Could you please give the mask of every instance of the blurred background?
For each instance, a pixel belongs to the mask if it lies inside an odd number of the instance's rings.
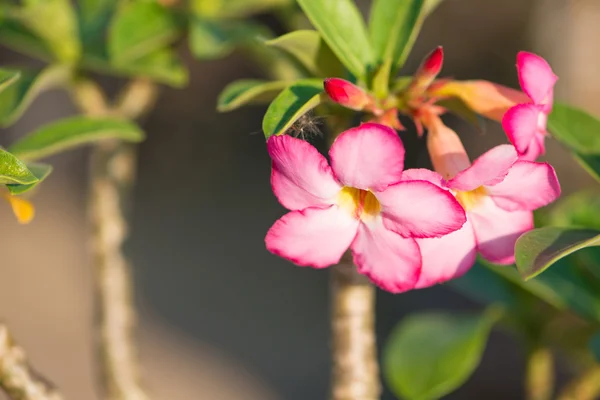
[[[233,79],[261,77],[259,68],[238,52],[223,60],[199,63],[181,48],[191,72],[190,85],[183,90],[164,88],[154,111],[143,123],[149,137],[141,146],[128,253],[133,263],[140,317],[139,332],[144,379],[156,400],[325,400],[329,379],[328,272],[296,267],[266,252],[263,239],[270,225],[285,212],[271,193],[269,182],[270,166],[261,131],[262,107],[250,107],[227,114],[216,114],[215,103],[219,91]],[[34,199],[38,215],[32,224],[19,228],[8,207],[0,207],[0,219],[10,228],[0,234],[4,254],[0,284],[0,318],[7,322],[37,368],[61,388],[67,399],[95,400],[92,322],[93,318],[91,262],[88,252],[86,210],[88,150],[78,150],[54,158],[55,171]],[[437,45],[444,45],[446,61],[442,75],[463,79],[487,79],[518,88],[514,57],[519,50],[531,50],[549,59],[559,78],[556,97],[600,114],[600,81],[597,77],[600,6],[599,0],[445,0],[427,22],[404,72],[412,73],[424,56]],[[518,344],[503,332],[494,332],[480,366],[468,383],[447,399],[521,399],[524,355]],[[444,285],[396,296],[378,291],[377,332],[381,345],[396,323],[407,314],[423,310],[475,310],[479,306]],[[48,92],[40,96],[16,125],[2,132],[4,144],[47,122],[76,112],[63,92]],[[592,183],[559,145],[551,141],[546,158],[556,167],[565,194]],[[473,159],[492,145],[506,141],[499,125],[489,122],[482,132],[452,119]],[[422,164],[428,158],[410,130],[404,134],[415,159]],[[7,65],[23,57],[0,47],[0,62]],[[108,89],[119,84],[107,79]],[[387,390],[384,399],[393,399]]]

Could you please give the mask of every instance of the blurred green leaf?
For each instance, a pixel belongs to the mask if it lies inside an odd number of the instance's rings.
[[[371,42],[375,53],[376,61],[381,64],[388,60],[392,61],[393,70],[402,67],[407,58],[418,35],[425,16],[425,4],[426,0],[374,0],[372,5],[369,25]]]
[[[499,316],[498,310],[491,309],[481,315],[455,315],[436,313],[418,314],[407,317],[400,322],[388,339],[383,351],[383,372],[392,392],[398,396],[410,400],[421,400],[438,399],[459,387],[467,380],[480,362],[491,329]]]
[[[582,167],[591,176],[597,181],[600,182],[600,154],[596,155],[590,154],[585,154],[573,151],[573,155],[575,159]]]
[[[8,17],[0,22],[0,42],[7,47],[17,52],[47,61],[51,61],[53,57],[52,52],[48,45],[42,39],[23,24],[23,22],[13,17]]]
[[[27,167],[25,163],[24,163],[12,154],[5,150],[0,148],[0,184],[32,184],[38,181],[38,179]]]
[[[298,0],[299,4],[307,16],[342,64],[359,79],[365,81],[369,68],[373,67],[373,56],[371,46],[367,36],[365,24],[359,11],[352,0]]]
[[[265,43],[268,45],[278,49],[290,55],[315,76],[318,77],[342,77],[344,74],[344,68],[328,46],[322,39],[318,32],[313,30],[298,30],[268,41]]]
[[[443,0],[425,0],[425,3],[423,11],[425,15],[426,16],[427,16],[433,12],[439,5]]]
[[[192,11],[197,15],[203,17],[234,18],[246,17],[255,14],[267,11],[274,8],[288,6],[294,3],[292,0],[191,0]]]
[[[12,84],[16,82],[20,76],[20,72],[16,70],[14,70],[4,69],[0,68],[0,93],[10,86]]]
[[[275,98],[275,96],[291,83],[287,81],[274,81],[252,80],[238,80],[228,85],[221,93],[218,100],[217,107],[218,111],[224,112],[233,110],[250,103],[264,103],[269,102]]]
[[[36,160],[78,146],[92,143],[106,139],[117,139],[132,142],[138,142],[144,139],[144,134],[138,126],[131,122],[125,120],[110,118],[98,118],[77,116],[49,124],[26,136],[12,145],[9,150],[23,160]]]
[[[111,61],[118,65],[127,65],[164,48],[175,40],[180,32],[177,21],[170,9],[156,2],[142,2],[138,1],[123,4],[116,12],[110,24],[108,40],[108,50]]]
[[[19,195],[24,193],[34,188],[40,183],[45,180],[52,171],[52,166],[47,164],[35,163],[28,163],[27,166],[30,171],[38,180],[37,182],[29,184],[7,184],[6,186],[9,191],[12,195]]]
[[[545,227],[532,230],[522,235],[517,241],[515,247],[515,255],[517,267],[524,279],[530,279],[540,274],[557,261],[576,251],[586,247],[600,245],[600,231],[587,229],[573,229],[557,227]]]
[[[22,70],[20,79],[8,87],[0,93],[0,126],[8,126],[18,119],[32,101],[40,92],[65,84],[70,79],[71,71],[69,68],[61,66],[52,66],[40,71]]]
[[[103,43],[108,26],[113,14],[117,7],[119,0],[78,0],[79,29],[82,40],[85,46],[95,45]]]
[[[600,230],[600,192],[589,190],[578,192],[563,198],[553,206],[548,216],[549,220],[548,225],[560,227],[582,227],[596,229]]]
[[[278,135],[283,133],[288,129],[303,115],[321,103],[321,94],[323,91],[323,81],[319,79],[307,79],[295,82],[282,91],[270,104],[264,116],[262,125],[265,138],[268,138],[273,135]]]
[[[553,110],[548,119],[548,129],[555,138],[565,144],[578,153],[583,154],[600,154],[600,120],[580,109],[563,104],[558,103],[554,103]]]
[[[600,363],[600,332],[598,332],[592,336],[589,341],[588,346],[592,353],[596,361],[596,362]]]
[[[67,63],[73,63],[78,60],[81,53],[81,45],[79,41],[79,35],[76,14],[72,4],[70,0],[25,0],[19,14],[20,21],[39,37],[43,39],[59,61]]]

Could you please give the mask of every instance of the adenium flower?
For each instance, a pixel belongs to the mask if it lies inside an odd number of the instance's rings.
[[[547,134],[546,129],[547,119],[552,109],[553,95],[553,88],[558,78],[553,72],[546,60],[534,54],[526,52],[520,52],[517,56],[517,66],[519,81],[522,89],[531,100],[508,109],[502,120],[502,125],[509,139],[513,143],[522,159],[532,161],[545,153],[544,139]]]
[[[404,148],[396,132],[390,128],[379,124],[366,123],[358,127],[345,131],[337,137],[329,152],[331,164],[309,143],[286,135],[269,137],[267,146],[272,162],[271,182],[274,193],[282,205],[291,211],[276,222],[267,233],[265,240],[268,250],[301,266],[322,268],[338,263],[346,250],[350,247],[357,270],[383,289],[396,293],[413,289],[419,278],[421,269],[421,255],[415,238],[439,237],[459,229],[466,221],[462,207],[450,193],[429,182],[403,179]]]
[[[554,170],[549,164],[520,160],[513,145],[500,145],[483,154],[471,164],[464,148],[456,133],[442,123],[438,116],[432,116],[428,122],[428,148],[437,173],[427,170],[406,170],[402,178],[409,180],[426,180],[453,193],[464,208],[468,220],[461,229],[439,238],[417,239],[422,255],[423,263],[422,272],[416,288],[427,287],[462,275],[474,264],[477,251],[488,261],[498,264],[510,264],[514,262],[514,244],[520,235],[533,228],[533,211],[554,201],[560,194],[560,187]]]

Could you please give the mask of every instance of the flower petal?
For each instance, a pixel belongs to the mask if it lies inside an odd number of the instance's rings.
[[[493,148],[485,153],[473,162],[472,166],[460,172],[452,179],[448,181],[448,187],[462,191],[470,191],[482,186],[492,185],[502,181],[504,179],[512,165],[517,161],[518,157],[516,150],[512,145],[500,145]]]
[[[381,220],[376,220],[369,224],[360,224],[358,233],[351,246],[354,260],[359,272],[367,276],[377,285],[383,289],[393,293],[397,293],[413,289],[419,277],[421,266],[421,256],[415,240],[406,238],[386,229]]]
[[[532,100],[534,104],[545,104],[553,100],[548,96],[552,96],[553,88],[558,78],[553,72],[552,69],[546,60],[535,54],[523,51],[518,53],[517,58],[517,66],[519,81],[522,89]]]
[[[387,186],[400,181],[403,169],[404,155],[405,151],[402,142],[394,130],[386,126],[374,123],[366,123],[354,128],[350,129],[340,134],[331,147],[330,151],[331,165],[336,176],[343,185],[365,190],[367,189],[382,190]]]
[[[475,262],[476,256],[476,242],[472,226],[468,220],[464,226],[459,230],[439,238],[416,239],[422,253],[422,268],[420,277],[415,288],[423,288],[435,285],[452,279],[457,278],[465,273],[472,267]]]
[[[277,255],[287,259],[300,266],[310,266],[316,268],[323,268],[338,263],[341,257],[355,238],[359,222],[336,206],[332,206],[326,209],[310,208],[298,211],[293,211],[285,215],[274,224],[267,233],[265,240],[267,250]]]
[[[438,116],[433,114],[424,115],[423,122],[428,127],[427,143],[427,147],[434,169],[446,179],[451,179],[460,172],[468,168],[471,164],[469,158],[460,138],[453,130],[446,126]]]
[[[448,191],[426,181],[403,181],[393,185],[380,192],[374,192],[381,205],[381,214],[385,227],[405,237],[423,238],[428,237],[438,237],[460,229],[466,220],[465,212],[453,195]]]
[[[272,161],[271,184],[275,195],[283,206],[291,210],[296,210],[314,206],[327,206],[333,204],[335,198],[341,187],[334,177],[333,173],[325,158],[310,144],[302,140],[286,135],[280,136],[271,136],[267,143],[267,149]]]
[[[520,104],[508,110],[502,120],[502,125],[510,141],[515,147],[520,155],[527,152],[528,148],[531,144],[538,130],[538,121],[542,112],[539,106],[531,104]]]
[[[531,211],[549,204],[555,200],[560,196],[561,189],[554,168],[547,163],[540,163],[525,161],[518,161],[513,166],[504,180],[498,184],[487,188],[489,193],[496,205],[505,210],[510,211],[518,210]]]
[[[428,169],[422,168],[415,168],[413,169],[409,169],[404,171],[402,177],[402,181],[427,181],[432,183],[439,187],[444,187],[445,183],[443,177],[439,174],[435,172]]]
[[[510,264],[514,262],[514,249],[515,243],[519,236],[525,232],[533,228],[533,213],[529,211],[507,211],[500,208],[493,202],[491,198],[487,197],[479,207],[472,209],[469,213],[468,218],[473,226],[477,242],[478,250],[485,259],[493,263],[500,264]]]
[[[519,155],[519,160],[530,161],[535,161],[541,156],[545,154],[545,134],[541,133],[538,131],[535,135],[533,139],[530,143],[528,148],[524,153]]]

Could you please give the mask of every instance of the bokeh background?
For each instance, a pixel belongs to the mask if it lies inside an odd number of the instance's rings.
[[[190,86],[182,90],[164,88],[154,111],[143,123],[149,137],[139,148],[139,168],[128,253],[133,261],[140,317],[139,332],[144,379],[157,400],[326,400],[329,377],[328,272],[295,267],[265,251],[263,239],[268,227],[285,212],[272,195],[269,183],[270,166],[260,127],[264,108],[256,106],[225,114],[215,113],[216,98],[222,87],[236,78],[261,77],[258,67],[238,52],[223,60],[201,63],[194,60],[181,48],[191,70]],[[93,338],[92,272],[86,236],[90,228],[85,218],[88,177],[88,149],[73,151],[52,159],[56,169],[35,198],[38,215],[32,224],[19,228],[8,207],[0,207],[0,218],[8,229],[0,230],[3,258],[0,279],[0,317],[10,325],[18,341],[26,348],[35,366],[61,387],[67,399],[95,400]],[[600,64],[600,1],[587,0],[446,0],[429,19],[404,70],[412,73],[422,57],[437,45],[444,45],[446,60],[443,74],[462,79],[483,78],[516,87],[515,56],[519,50],[532,50],[548,58],[559,76],[556,97],[598,113],[600,86],[596,66]],[[462,388],[446,398],[451,399],[521,399],[524,355],[517,342],[503,332],[493,332],[479,369]],[[378,292],[377,333],[381,343],[404,315],[423,310],[471,310],[480,307],[448,287],[441,286],[397,296]],[[76,112],[64,92],[43,93],[16,125],[1,132],[4,144],[47,122]],[[556,167],[565,193],[592,184],[590,180],[559,145],[550,143],[547,158]],[[499,125],[489,122],[482,132],[451,119],[473,157],[505,139]],[[422,145],[415,144],[414,131],[408,131],[410,150],[419,163],[427,162]],[[0,47],[0,60],[3,65],[22,60],[21,56]],[[120,82],[105,80],[105,86],[115,89]],[[566,366],[559,366],[561,377],[570,374]],[[364,10],[368,9],[368,1],[361,1]],[[387,390],[384,399],[393,399]]]

